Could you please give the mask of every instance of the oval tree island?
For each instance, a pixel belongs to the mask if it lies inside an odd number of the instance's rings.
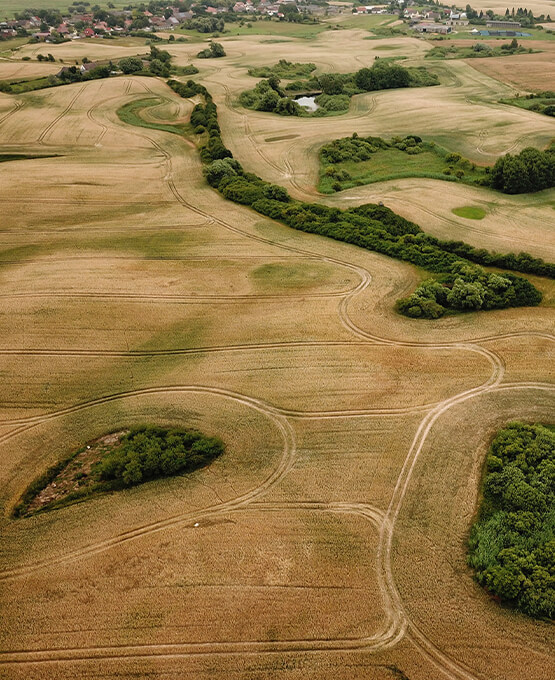
[[[28,516],[43,511],[58,508],[106,492],[122,489],[160,478],[188,473],[205,466],[222,453],[225,447],[219,439],[207,436],[196,431],[177,428],[167,428],[151,425],[143,425],[108,434],[87,444],[49,469],[29,486],[12,512],[14,517]]]

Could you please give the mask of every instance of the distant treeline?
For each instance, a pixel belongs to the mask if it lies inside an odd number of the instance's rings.
[[[293,200],[283,187],[266,182],[252,173],[246,172],[223,143],[217,119],[217,108],[205,87],[190,80],[185,84],[174,81],[167,82],[180,96],[189,97],[199,94],[204,96],[206,102],[195,107],[191,119],[197,133],[208,132],[200,148],[201,159],[207,164],[204,171],[207,181],[226,198],[234,202],[249,206],[259,213],[282,222],[295,229],[318,234],[349,243],[417,265],[431,272],[453,275],[453,288],[459,279],[465,282],[466,275],[477,278],[469,289],[457,284],[456,293],[460,299],[475,296],[477,284],[487,289],[481,305],[447,304],[456,309],[489,309],[500,306],[535,305],[541,301],[541,293],[527,280],[513,275],[505,274],[484,284],[480,268],[473,268],[469,261],[481,264],[493,265],[555,277],[555,266],[524,253],[503,255],[476,248],[459,241],[443,241],[423,232],[419,226],[403,218],[384,206],[369,204],[343,210],[315,203],[306,203]],[[407,313],[410,308],[402,305],[400,311]],[[463,269],[470,266],[469,273]]]
[[[489,451],[483,488],[483,498],[478,520],[472,529],[469,542],[469,563],[475,570],[477,580],[489,591],[517,609],[535,617],[555,618],[555,432],[543,426],[511,423],[497,434]]]

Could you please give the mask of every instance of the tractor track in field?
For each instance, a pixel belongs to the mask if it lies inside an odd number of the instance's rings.
[[[0,120],[0,126],[4,123],[12,116],[24,107],[24,103],[19,100],[15,100],[14,103],[14,107],[3,116]]]
[[[70,111],[73,105],[78,98],[84,90],[86,86],[81,86],[77,91],[63,111],[57,116],[48,124],[37,138],[37,142],[43,145],[46,145],[45,138],[51,133],[54,128]]]
[[[94,112],[99,108],[101,104],[104,105],[108,102],[121,97],[121,95],[115,95],[115,96],[100,101],[89,108],[86,113],[88,119],[95,125],[101,128],[99,135],[94,145],[95,147],[99,147],[102,145],[102,141],[108,130],[108,126],[96,119]],[[132,80],[128,78],[123,95],[129,96],[132,84]],[[101,81],[100,89],[104,83]]]

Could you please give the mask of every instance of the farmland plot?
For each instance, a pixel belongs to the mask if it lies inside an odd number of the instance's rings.
[[[0,99],[2,148],[57,154],[53,157],[0,164],[2,223],[0,230],[0,374],[4,387],[0,405],[0,678],[260,678],[363,679],[549,679],[553,664],[554,627],[503,610],[475,584],[465,562],[465,539],[476,507],[482,463],[493,432],[510,419],[548,422],[553,416],[553,283],[535,278],[546,295],[543,305],[419,321],[396,315],[393,301],[413,289],[425,274],[410,265],[342,243],[292,230],[224,199],[205,183],[196,148],[181,136],[124,124],[115,113],[126,102],[151,96],[165,100],[157,119],[185,121],[193,106],[156,79],[120,77]],[[316,63],[320,70],[350,71],[368,63],[379,41],[364,41],[364,31],[328,31],[312,41],[262,45],[259,35],[225,39],[228,57],[203,66],[198,78],[213,92],[219,107],[223,138],[245,168],[290,189],[295,196],[343,207],[378,199],[378,184],[324,198],[316,195],[317,149],[324,142],[356,131],[387,136],[423,132],[477,161],[489,162],[499,153],[549,141],[554,122],[494,103],[511,89],[460,63],[441,64],[441,87],[356,96],[349,113],[332,119],[289,119],[241,109],[235,100],[252,82],[247,67],[276,63],[277,57]],[[224,440],[226,452],[205,468],[15,521],[9,513],[31,481],[56,462],[104,433],[147,422],[191,427]],[[428,181],[401,180],[381,187],[384,203],[438,236],[457,236],[481,247],[530,252],[554,260],[552,192],[514,199],[483,190]],[[469,225],[451,209],[482,202],[487,217]],[[419,40],[392,39],[417,66],[426,47]],[[178,61],[188,63],[197,44],[170,46]]]

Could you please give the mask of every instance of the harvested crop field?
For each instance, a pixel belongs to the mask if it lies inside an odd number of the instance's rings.
[[[541,53],[524,54],[505,57],[501,59],[491,58],[477,58],[467,61],[470,66],[491,77],[516,88],[522,92],[536,92],[555,89],[555,76],[553,66],[555,59],[555,42],[527,41],[523,46],[535,49],[542,49]]]
[[[465,540],[477,506],[482,465],[493,433],[508,421],[552,422],[555,407],[553,281],[534,276],[546,299],[540,306],[454,315],[435,320],[408,319],[394,312],[395,299],[409,294],[427,273],[409,264],[333,240],[296,231],[222,197],[205,182],[197,148],[183,136],[123,122],[116,112],[126,103],[151,98],[156,104],[143,115],[147,124],[186,123],[195,102],[179,98],[160,78],[121,76],[13,96],[0,94],[1,153],[57,156],[0,163],[0,376],[4,387],[0,401],[0,678],[7,680],[113,679],[286,680],[550,680],[555,636],[551,623],[531,620],[500,606],[475,583],[466,563]],[[441,86],[355,95],[349,113],[331,118],[287,118],[240,108],[237,96],[255,82],[246,69],[286,60],[315,63],[320,72],[357,70],[390,46],[421,66],[428,44],[410,37],[366,41],[367,31],[341,29],[273,45],[254,35],[222,37],[228,57],[201,64],[198,77],[217,102],[223,139],[246,169],[287,188],[297,198],[344,208],[379,200],[437,237],[462,239],[476,246],[555,259],[554,189],[519,197],[437,180],[404,179],[358,187],[326,197],[316,191],[319,146],[354,132],[384,136],[420,134],[483,164],[528,145],[545,146],[555,134],[555,120],[498,103],[512,88],[459,61],[436,65]],[[226,451],[206,467],[19,519],[10,514],[32,480],[86,443],[144,423],[195,429],[224,441]],[[186,43],[167,46],[179,65],[190,63],[200,46]],[[476,221],[452,212],[466,205],[481,209],[486,216]],[[105,47],[106,59],[138,52],[113,43]],[[82,56],[101,45],[52,45]]]

